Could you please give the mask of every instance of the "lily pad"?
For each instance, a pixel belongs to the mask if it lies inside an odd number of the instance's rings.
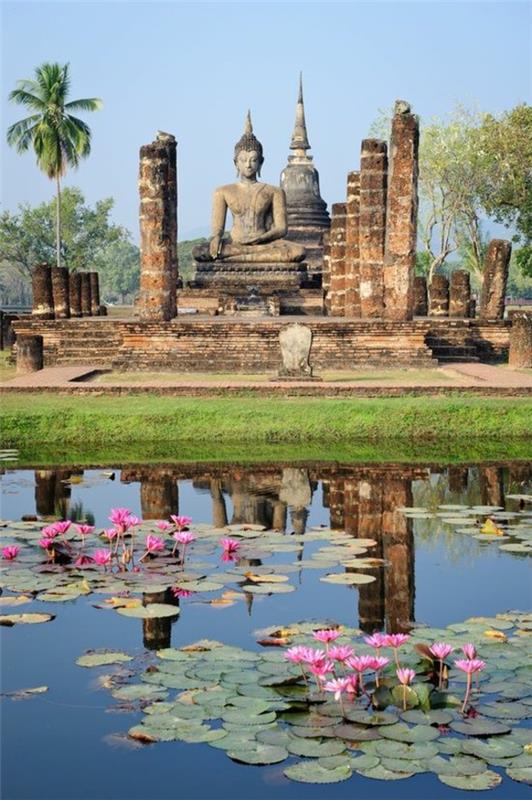
[[[364,573],[330,573],[320,578],[320,581],[330,583],[342,585],[360,585],[372,583],[376,580],[375,576],[363,574]]]
[[[288,767],[284,771],[284,775],[291,780],[300,782],[309,783],[324,784],[335,783],[349,779],[352,774],[351,768],[346,766],[340,766],[333,769],[329,769],[312,762],[301,762]]]
[[[288,756],[288,751],[281,747],[270,745],[256,743],[253,749],[241,749],[227,751],[227,755],[232,759],[243,763],[257,765],[263,765],[279,763],[285,760]]]
[[[76,660],[76,664],[83,667],[92,667],[131,661],[132,657],[123,652],[113,651],[105,651],[103,652],[90,652],[80,657]]]
[[[128,617],[143,619],[150,619],[177,616],[180,612],[179,607],[167,604],[152,603],[145,606],[139,606],[131,608],[116,608],[118,614]]]
[[[0,615],[0,625],[8,626],[12,626],[16,624],[35,624],[48,622],[54,619],[55,615],[43,613],[23,613],[21,614]]]
[[[370,769],[357,769],[356,772],[364,777],[379,780],[383,780],[387,781],[392,780],[398,780],[412,777],[413,772],[400,772],[389,770],[380,765]]]
[[[311,739],[294,739],[286,745],[288,752],[294,755],[306,757],[321,757],[337,755],[344,752],[345,748],[345,743],[340,741],[335,741],[317,742]]]
[[[469,736],[489,736],[507,733],[511,730],[509,726],[496,721],[478,718],[462,721],[451,722],[450,727],[457,732]]]
[[[426,725],[415,725],[411,727],[402,722],[397,724],[383,727],[382,734],[385,738],[394,739],[401,742],[414,743],[431,741],[439,737],[440,733],[436,728]]]
[[[454,788],[472,791],[479,791],[491,789],[496,787],[501,783],[502,779],[500,775],[490,770],[487,770],[477,775],[467,776],[438,775],[439,780],[443,783]]]
[[[506,770],[506,774],[515,781],[532,784],[532,768],[523,768],[511,767]]]

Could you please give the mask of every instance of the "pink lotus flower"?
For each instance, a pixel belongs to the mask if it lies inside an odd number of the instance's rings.
[[[398,633],[399,634],[387,634],[383,636],[383,646],[389,647],[393,649],[394,653],[394,658],[397,669],[401,668],[400,667],[398,656],[398,648],[404,644],[410,639],[410,635]]]
[[[178,531],[182,531],[192,522],[192,518],[185,516],[181,516],[171,515],[171,518],[174,524]]]
[[[111,550],[104,549],[100,549],[95,551],[93,557],[95,563],[101,566],[105,566],[111,562],[112,555]]]
[[[377,632],[372,635],[364,638],[364,642],[370,646],[378,650],[384,646],[385,646],[386,635],[378,632]]]
[[[126,508],[111,509],[110,515],[108,518],[115,526],[117,529],[119,534],[123,534],[131,527],[139,524],[141,520],[139,518],[132,514],[130,510]]]
[[[287,660],[294,664],[300,664],[307,661],[307,648],[303,646],[299,645],[300,646],[295,646],[286,650],[283,657]]]
[[[327,659],[327,654],[325,651],[308,647],[303,649],[305,650],[305,659],[306,663],[311,664],[319,664],[325,662]]]
[[[354,656],[347,659],[347,665],[352,669],[359,673],[370,670],[374,669],[373,664],[375,656],[365,655],[360,656]]]
[[[174,532],[173,537],[177,542],[181,544],[186,545],[190,543],[196,539],[196,537],[193,533],[186,531],[179,531],[175,533]]]
[[[145,546],[148,553],[157,553],[165,550],[165,546],[164,542],[161,538],[151,534],[148,534],[146,537]]]
[[[234,562],[238,560],[237,551],[235,550],[230,551],[224,550],[222,553],[221,557],[220,557],[222,562]]]
[[[20,550],[20,546],[13,545],[11,546],[6,546],[2,548],[2,558],[6,560],[14,560],[17,556]]]
[[[53,523],[52,527],[56,530],[58,534],[63,534],[67,532],[71,526],[71,522],[67,520],[68,521],[58,521]]]
[[[467,659],[475,659],[477,654],[476,648],[473,643],[469,643],[462,646],[462,651]]]
[[[41,532],[44,538],[51,539],[55,538],[59,535],[59,531],[56,529],[55,525],[51,525],[43,528]]]
[[[346,690],[348,694],[357,694],[359,685],[359,679],[357,674],[354,673],[346,676],[347,685]]]
[[[195,593],[193,591],[184,589],[177,587],[171,587],[171,591],[174,597],[182,598],[186,598],[191,596]]]
[[[386,657],[378,656],[373,656],[371,663],[370,668],[374,670],[376,674],[376,686],[379,687],[379,681],[380,677],[379,673],[390,663],[390,659]]]
[[[322,680],[330,673],[334,672],[334,666],[333,662],[329,661],[321,661],[310,664],[308,668],[311,673],[315,676],[318,690],[320,693],[322,690]]]
[[[53,538],[45,537],[44,537],[38,541],[39,546],[45,550],[49,550],[53,547],[55,543]]]
[[[94,563],[94,559],[88,555],[82,554],[78,556],[79,557],[75,560],[74,565],[77,567],[82,567]]]
[[[486,666],[486,662],[482,660],[473,658],[474,659],[465,659],[454,661],[455,667],[465,672],[467,676],[466,690],[463,703],[461,709],[461,713],[464,713],[470,696],[472,680],[472,675],[483,670]]]
[[[82,525],[77,525],[75,526],[78,532],[82,537],[90,534],[95,530],[94,526],[89,525],[85,524],[80,524]]]
[[[334,693],[334,699],[339,701],[342,709],[342,713],[344,713],[344,710],[342,702],[342,693],[348,691],[349,684],[349,680],[346,678],[338,678],[325,682],[324,687],[325,691]]]
[[[223,538],[219,540],[219,543],[222,547],[224,551],[229,552],[234,552],[240,548],[240,542],[232,538],[226,537],[228,538]]]
[[[454,648],[450,645],[446,643],[442,642],[435,642],[429,649],[433,656],[441,661],[442,661],[446,658],[453,652]]]
[[[414,670],[407,668],[400,668],[396,670],[396,674],[398,679],[403,686],[409,686],[415,678],[416,674]]]
[[[349,658],[353,656],[353,647],[346,645],[336,645],[328,649],[328,657],[333,660],[338,662],[343,663]]]
[[[165,520],[160,520],[156,522],[156,527],[163,533],[168,531],[172,529],[173,526],[167,521]]]
[[[102,536],[110,541],[111,541],[117,537],[119,532],[116,528],[108,528],[102,532]]]
[[[323,643],[327,646],[329,642],[334,641],[342,635],[340,631],[332,629],[321,629],[323,630],[314,631],[312,635],[314,639]]]

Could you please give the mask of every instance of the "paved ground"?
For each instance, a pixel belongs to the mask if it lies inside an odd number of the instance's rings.
[[[299,394],[322,396],[389,396],[454,393],[458,391],[489,395],[532,395],[532,373],[477,363],[459,363],[441,367],[442,379],[435,377],[430,381],[409,380],[407,372],[404,379],[351,381],[252,381],[223,379],[206,381],[195,378],[193,374],[184,375],[180,380],[136,382],[133,374],[130,381],[93,383],[89,379],[99,367],[83,366],[53,367],[11,379],[0,384],[0,393],[30,393],[42,391],[54,391],[70,394],[112,394],[151,393],[180,396],[188,395],[237,394],[243,391],[267,395]]]

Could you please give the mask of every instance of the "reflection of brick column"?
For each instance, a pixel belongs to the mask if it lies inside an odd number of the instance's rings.
[[[394,477],[383,481],[383,507],[382,526],[384,541],[384,556],[389,565],[385,570],[386,627],[389,632],[403,632],[409,630],[414,619],[414,547],[412,527],[412,521],[396,509],[403,506],[412,506],[411,479],[398,479]]]
[[[330,517],[330,527],[333,529],[338,529],[343,530],[344,526],[344,481],[336,478],[330,481],[328,494]]]
[[[287,523],[287,504],[281,501],[274,502],[273,513],[273,518],[272,525],[273,529],[285,532]]]
[[[470,313],[471,292],[470,285],[470,274],[465,270],[454,270],[451,276],[449,295],[449,316],[459,318],[468,318]]]
[[[36,513],[40,516],[53,516],[55,512],[56,481],[57,481],[56,471],[52,470],[36,470],[34,474],[35,480],[35,495]]]
[[[377,544],[368,551],[368,557],[383,558],[382,517],[382,487],[380,476],[376,476],[375,481],[364,480],[359,482],[359,512],[358,537],[374,539]],[[364,632],[371,633],[384,627],[385,603],[385,580],[384,571],[386,567],[381,566],[371,570],[363,570],[376,578],[373,583],[359,586],[359,625]]]
[[[514,312],[512,315],[512,326],[510,334],[509,366],[516,368],[528,368],[532,367],[532,313],[530,312]]]
[[[419,123],[417,117],[411,113],[409,104],[402,101],[396,101],[392,123],[386,217],[386,244],[384,262],[384,316],[389,319],[398,320],[410,320],[413,316],[413,282],[416,258],[418,196],[417,198],[419,130]]]
[[[360,215],[359,232],[360,278],[360,300],[362,317],[382,317],[384,308],[384,283],[383,270],[385,239],[387,167],[387,147],[385,142],[372,139],[362,140],[360,182]]]
[[[163,474],[157,475],[157,470],[154,470],[149,476],[141,480],[140,494],[142,518],[147,520],[152,519],[169,519],[171,514],[177,515],[179,512],[178,487],[175,479],[169,476]]]
[[[344,316],[345,310],[345,266],[346,222],[346,203],[335,203],[332,207],[331,226],[329,236],[330,260],[330,312],[332,316]]]
[[[413,299],[414,307],[414,315],[424,317],[428,315],[428,308],[427,285],[426,278],[423,276],[415,276],[413,286],[414,301]]]
[[[161,618],[143,619],[142,623],[143,637],[143,645],[146,649],[153,650],[158,650],[171,647],[171,631],[172,623],[178,619],[177,614],[176,617],[167,617]],[[149,604],[170,604],[179,608],[179,599],[175,597],[169,589],[165,591],[151,594],[145,593],[142,596],[142,603],[145,607]]]
[[[481,501],[482,505],[504,506],[503,471],[501,467],[480,467],[479,474]]]
[[[344,524],[346,533],[348,533],[356,536],[358,534],[359,516],[359,481],[354,479],[346,479],[344,482]]]
[[[494,239],[490,241],[485,259],[483,274],[483,282],[480,300],[479,317],[483,319],[503,319],[504,314],[506,289],[512,247],[510,241]]]
[[[92,310],[90,275],[86,272],[81,272],[81,301],[82,317],[91,316]]]
[[[69,289],[69,270],[65,267],[51,267],[53,299],[56,319],[66,318],[70,318]]]
[[[459,467],[448,467],[448,486],[450,491],[454,493],[461,493],[467,491],[468,481],[468,469]]]
[[[167,321],[176,316],[177,258],[177,199],[176,142],[174,137],[169,134],[159,134],[153,143],[143,146],[140,151],[139,189],[140,193],[140,237],[141,265],[139,313],[141,318]]]
[[[430,316],[448,316],[449,310],[449,283],[447,278],[443,275],[439,274],[434,274],[429,287],[429,312]]]
[[[359,245],[360,197],[360,172],[354,171],[348,173],[346,215],[345,273],[345,317],[360,317],[360,278]]]
[[[211,479],[210,484],[210,490],[212,501],[212,519],[214,527],[222,528],[227,525],[227,512],[221,484],[220,480]]]
[[[91,289],[91,312],[92,316],[98,316],[100,312],[100,300],[99,281],[99,277],[98,272],[93,271],[89,272],[89,276]]]
[[[70,273],[69,280],[69,293],[70,311],[71,317],[78,318],[82,316],[81,291],[81,273],[75,271]]]
[[[35,265],[32,271],[32,294],[33,298],[32,307],[32,315],[41,319],[54,319],[54,306],[51,270],[50,266],[46,262]]]

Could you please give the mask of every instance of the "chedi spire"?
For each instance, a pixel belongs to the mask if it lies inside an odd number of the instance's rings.
[[[294,129],[290,146],[290,150],[300,150],[305,151],[310,149],[310,145],[307,133],[304,106],[302,78],[302,74],[300,72],[298,98],[296,108],[296,113]]]

